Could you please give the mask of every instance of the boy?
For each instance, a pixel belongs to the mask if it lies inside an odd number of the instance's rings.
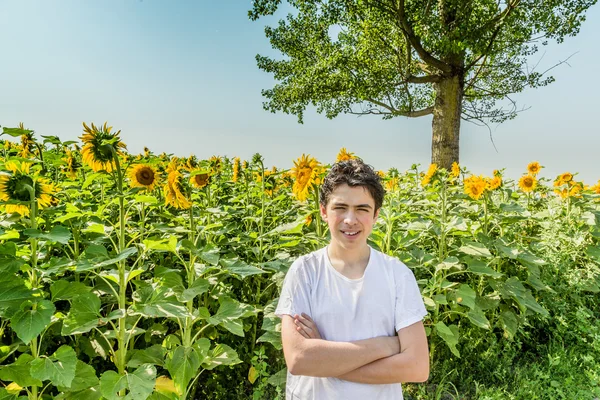
[[[282,343],[288,371],[285,399],[310,400],[373,400],[402,400],[401,382],[425,382],[429,374],[429,357],[427,340],[422,321],[426,311],[413,273],[401,262],[370,247],[367,242],[383,202],[384,190],[375,171],[359,159],[334,163],[321,188],[320,213],[329,226],[331,240],[327,247],[301,257],[294,262],[287,273],[275,314],[282,318]]]

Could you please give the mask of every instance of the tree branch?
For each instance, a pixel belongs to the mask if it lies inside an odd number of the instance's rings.
[[[447,64],[436,58],[423,48],[419,37],[414,32],[409,24],[405,14],[405,0],[399,0],[398,7],[396,11],[398,20],[402,29],[420,58],[426,63],[447,74],[452,73],[452,68]]]

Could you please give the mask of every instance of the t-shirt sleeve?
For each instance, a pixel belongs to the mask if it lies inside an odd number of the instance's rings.
[[[396,284],[395,322],[395,330],[397,331],[422,320],[427,314],[423,300],[418,286],[416,280],[412,271],[407,268],[401,275]]]
[[[306,268],[303,268],[303,262],[301,257],[292,264],[285,277],[277,307],[274,314],[280,318],[284,315],[291,315],[305,313],[312,316],[309,299],[310,289],[310,280],[307,274]]]

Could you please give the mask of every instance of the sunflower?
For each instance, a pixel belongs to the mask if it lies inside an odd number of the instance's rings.
[[[167,182],[163,188],[163,193],[164,191],[166,205],[170,205],[178,209],[187,209],[191,207],[192,203],[187,199],[183,193],[182,175],[178,169],[173,169],[168,173]]]
[[[238,182],[240,169],[240,159],[239,157],[235,157],[233,161],[232,181],[235,183]]]
[[[487,186],[486,187],[487,190],[494,190],[498,188],[502,185],[502,178],[499,176],[495,176],[492,178],[486,179]]]
[[[10,161],[5,164],[5,168],[13,174],[0,174],[0,201],[7,202],[11,201],[16,202],[30,203],[31,199],[28,187],[33,188],[39,209],[52,205],[57,188],[44,178],[38,177],[29,173],[30,167],[30,163],[25,162],[21,163]],[[6,204],[5,209],[7,213],[17,213],[28,216],[30,212],[28,204]]]
[[[430,183],[434,175],[437,171],[438,169],[437,164],[434,163],[430,164],[430,165],[421,182],[421,185],[424,187]]]
[[[221,172],[222,166],[222,161],[220,157],[216,156],[212,156],[209,160],[210,172],[211,175],[215,175]]]
[[[160,179],[160,175],[154,167],[148,164],[138,164],[133,167],[129,172],[130,184],[131,187],[138,187],[146,189],[148,191],[153,191],[157,184],[159,179]]]
[[[151,153],[148,147],[144,147],[143,149],[144,153],[144,157],[148,158],[149,157]]]
[[[197,168],[198,166],[198,162],[196,156],[192,155],[191,156],[187,158],[183,167],[185,169],[188,171],[191,171]]]
[[[431,176],[430,176],[426,174],[423,178],[421,182],[422,187],[424,187],[428,185],[431,181]]]
[[[305,220],[304,225],[306,226],[310,226],[311,223],[313,218],[312,215],[313,214],[308,214],[305,218]]]
[[[299,159],[294,161],[294,168],[292,168],[292,172],[295,179],[292,191],[299,201],[304,201],[308,198],[308,193],[315,183],[315,179],[319,169],[319,162],[309,155],[303,154]]]
[[[537,184],[537,180],[534,176],[530,175],[523,175],[520,179],[518,184],[522,191],[527,193],[532,191],[536,188]]]
[[[77,172],[81,165],[77,160],[74,152],[68,149],[67,148],[65,152],[65,156],[63,159],[67,164],[64,170],[65,174],[71,179],[73,180],[77,178]]]
[[[565,188],[561,189],[556,189],[555,188],[554,193],[559,196],[563,199],[567,198],[569,195],[569,190]]]
[[[451,168],[451,176],[455,178],[459,177],[460,173],[460,167],[458,163],[457,162],[453,162]]]
[[[241,165],[242,169],[244,169],[244,170],[248,168],[248,161],[246,160],[244,160]]]
[[[580,182],[573,182],[573,184],[571,188],[569,190],[569,196],[574,197],[578,197],[583,189],[583,184]]]
[[[393,177],[388,180],[387,180],[385,184],[387,190],[388,189],[389,191],[393,191],[398,188],[399,181],[398,177]]]
[[[21,135],[20,140],[21,138],[21,146],[20,157],[27,158],[33,154],[33,150],[35,145],[35,142],[33,138],[33,131],[29,131],[24,129],[23,123],[20,123],[19,126],[20,129],[25,131],[25,133]]]
[[[190,183],[197,188],[200,189],[208,185],[209,181],[210,181],[210,177],[209,173],[205,172],[197,171],[192,173],[190,179]]]
[[[464,180],[464,192],[470,197],[475,200],[479,199],[486,189],[487,184],[485,179],[481,176],[475,176],[473,175],[468,178]]]
[[[92,168],[94,172],[105,170],[107,172],[112,172],[116,165],[113,159],[113,150],[118,155],[122,155],[126,146],[119,138],[120,130],[115,133],[111,133],[112,127],[108,127],[106,123],[101,127],[97,127],[92,123],[90,128],[84,121],[84,135],[80,137],[84,144],[82,151],[83,161]]]
[[[597,194],[600,194],[600,181],[599,179],[595,186],[590,187],[590,191],[591,190]]]
[[[376,171],[377,175],[381,178],[385,178],[385,172],[381,170],[377,170],[379,171]]]
[[[341,161],[345,161],[349,160],[354,159],[356,158],[355,154],[351,152],[348,152],[346,148],[341,148],[336,158],[336,163]]]
[[[528,164],[527,169],[529,175],[535,176],[538,174],[542,167],[540,166],[539,162],[535,161]]]
[[[569,182],[573,180],[573,176],[571,173],[567,172],[565,172],[558,177],[558,181],[562,183],[560,184],[564,184]]]

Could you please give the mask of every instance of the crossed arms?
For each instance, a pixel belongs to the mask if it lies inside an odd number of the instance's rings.
[[[410,382],[425,382],[429,375],[429,355],[426,335],[422,322],[415,323],[398,331],[398,337],[379,337],[350,342],[336,342],[321,339],[315,323],[307,316],[294,316],[284,315],[282,319],[282,339],[285,361],[291,374],[319,377],[335,377],[348,381],[372,384],[380,384]]]

